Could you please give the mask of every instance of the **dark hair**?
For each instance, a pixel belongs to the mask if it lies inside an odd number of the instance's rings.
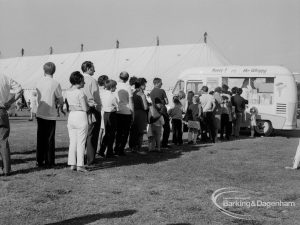
[[[210,95],[213,95],[214,93],[213,89],[212,91],[209,92]]]
[[[90,61],[86,61],[82,63],[81,69],[83,73],[87,72],[91,67],[92,69],[93,63]]]
[[[191,102],[194,95],[195,95],[193,91],[188,91],[187,96],[187,101],[190,102]]]
[[[153,79],[153,83],[154,85],[158,84],[162,82],[162,79],[161,78],[157,78],[157,77]]]
[[[132,77],[130,77],[129,82],[130,87],[131,86],[135,85],[135,81],[136,82],[138,78],[134,76]]]
[[[173,98],[173,103],[176,105],[181,105],[181,103],[179,99],[177,98]]]
[[[129,76],[128,72],[124,71],[120,73],[119,77],[122,81],[127,82],[129,78]]]
[[[99,75],[98,82],[99,87],[100,86],[104,86],[106,81],[108,80],[108,76],[106,75],[101,75],[100,77]]]
[[[222,88],[220,87],[216,87],[214,91],[215,92],[221,93],[222,92]]]
[[[144,78],[138,78],[135,83],[135,88],[139,88],[147,83],[147,80]]]
[[[242,88],[238,88],[237,90],[237,94],[239,94],[239,95],[243,93],[243,89]]]
[[[55,73],[56,69],[56,67],[54,63],[52,62],[49,62],[45,63],[43,67],[45,74],[52,75]]]
[[[223,83],[222,88],[223,93],[224,91],[227,92],[229,88],[228,85],[224,84]]]
[[[105,83],[105,87],[107,90],[111,90],[113,88],[117,86],[117,82],[114,80],[108,79],[110,80],[106,80]]]
[[[156,97],[154,100],[154,104],[162,104],[162,102],[160,98]]]
[[[208,92],[208,87],[207,86],[203,86],[202,89],[203,92]]]
[[[72,85],[76,85],[81,83],[84,78],[82,74],[78,71],[74,71],[76,72],[72,72],[70,76],[69,80]]]
[[[232,94],[236,94],[238,89],[237,87],[233,87],[231,90]]]

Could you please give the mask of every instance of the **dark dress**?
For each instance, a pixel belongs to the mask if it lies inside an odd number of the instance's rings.
[[[134,118],[133,123],[131,127],[130,133],[129,146],[131,148],[140,147],[142,143],[143,134],[145,134],[147,130],[146,131],[148,120],[148,112],[144,108],[143,100],[141,96],[137,94],[136,90],[133,94],[134,114]]]

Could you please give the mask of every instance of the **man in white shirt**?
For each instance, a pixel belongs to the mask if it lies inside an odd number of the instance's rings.
[[[9,175],[11,170],[10,155],[10,151],[8,139],[10,131],[9,117],[7,111],[15,101],[21,97],[23,92],[21,86],[16,82],[12,79],[2,74],[0,74],[0,155],[2,159],[0,163],[2,167],[3,173],[5,176]],[[9,92],[15,93],[15,94],[11,96]]]
[[[47,62],[43,67],[44,71],[44,76],[38,81],[36,86],[38,97],[38,106],[36,115],[37,119],[37,145],[36,158],[38,167],[42,167],[46,166],[48,168],[55,166],[55,135],[57,115],[56,104],[60,107],[63,103],[62,91],[59,83],[53,79],[53,75],[56,70],[55,64],[51,62]]]
[[[117,124],[116,141],[114,150],[115,154],[120,155],[125,155],[124,150],[126,145],[130,130],[130,127],[133,120],[133,104],[131,87],[126,83],[129,79],[129,75],[126,71],[122,71],[119,76],[120,80],[117,84],[117,88],[115,92],[118,100],[119,111],[118,109],[117,114]]]
[[[87,146],[87,165],[93,165],[95,161],[95,157],[97,149],[98,140],[101,122],[101,102],[100,98],[99,89],[97,82],[92,76],[94,75],[95,69],[93,63],[89,61],[84,61],[81,67],[83,73],[85,84],[83,88],[84,94],[86,95],[90,109],[89,108],[88,114],[93,114],[93,115],[96,120],[96,121],[91,123],[88,125]]]
[[[208,131],[212,142],[215,143],[215,139],[216,133],[215,135],[214,117],[213,112],[216,106],[214,97],[212,95],[208,94],[208,88],[207,86],[203,86],[202,89],[202,94],[200,98],[201,105],[203,110],[203,113],[204,123],[206,127],[206,131]],[[207,138],[207,134],[202,134],[202,138],[205,142]]]

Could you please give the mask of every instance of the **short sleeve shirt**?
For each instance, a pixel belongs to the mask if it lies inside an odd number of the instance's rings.
[[[213,96],[209,94],[202,94],[200,98],[201,105],[203,110],[203,112],[212,112],[213,102],[214,104],[215,100]]]
[[[50,77],[45,76],[38,81],[36,87],[38,95],[38,102],[37,117],[40,118],[48,120],[56,120],[57,118],[56,101],[60,98],[62,98],[62,92],[60,84],[57,81]]]
[[[85,99],[85,96],[82,89],[71,89],[67,91],[66,92],[66,97],[68,100],[68,104],[71,106],[82,107],[81,103],[82,99]]]
[[[154,103],[155,98],[159,98],[161,100],[162,104],[166,105],[165,98],[167,98],[167,96],[165,90],[158,88],[154,88],[150,93],[150,95],[152,103]]]
[[[118,82],[117,85],[116,91],[115,92],[118,102],[119,109],[117,113],[122,114],[130,115],[131,113],[129,102],[129,98],[132,98],[132,94],[131,87],[125,83]]]

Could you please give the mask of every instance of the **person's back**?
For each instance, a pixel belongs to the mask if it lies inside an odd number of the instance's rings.
[[[214,108],[213,105],[213,104],[215,101],[214,97],[211,95],[207,93],[203,93],[200,97],[200,102],[203,109],[203,112],[212,112]]]
[[[175,105],[177,104],[175,104],[168,112],[169,116],[173,119],[180,119],[181,121],[182,117],[182,105],[180,104]]]
[[[57,99],[62,97],[61,95],[61,91],[60,84],[52,78],[45,76],[40,79],[36,87],[38,95],[38,102],[37,117],[40,118],[50,120],[54,120],[57,118],[57,114],[56,107],[55,107]]]
[[[235,95],[231,98],[232,102],[232,104],[235,108],[235,112],[238,113],[242,113],[245,109],[245,102],[244,98],[243,98],[238,94]]]

